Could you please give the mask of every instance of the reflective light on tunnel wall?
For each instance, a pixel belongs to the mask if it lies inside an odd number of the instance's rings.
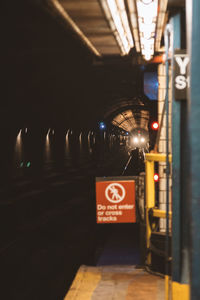
[[[82,148],[82,132],[80,132],[79,137],[79,144],[81,150]]]
[[[46,135],[45,144],[45,162],[47,163],[49,162],[51,158],[50,143],[50,138],[51,128],[49,128]]]
[[[17,166],[21,166],[22,160],[23,159],[22,154],[22,130],[21,128],[16,138],[15,149],[15,159]]]
[[[69,135],[71,131],[72,130],[68,129],[66,135],[66,155],[68,158],[70,153],[69,148]]]
[[[91,131],[89,131],[87,137],[88,143],[88,147],[89,153],[92,153],[92,145],[91,138],[93,134],[93,132]]]

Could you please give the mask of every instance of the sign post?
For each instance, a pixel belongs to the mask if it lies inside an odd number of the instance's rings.
[[[96,209],[97,223],[136,223],[135,202],[135,181],[130,177],[98,177],[96,180]]]

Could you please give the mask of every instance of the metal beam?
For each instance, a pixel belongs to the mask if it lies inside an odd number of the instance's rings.
[[[56,11],[59,16],[77,36],[87,47],[91,52],[97,56],[101,56],[100,54],[90,41],[83,33],[73,20],[72,20],[67,12],[59,2],[58,0],[45,0],[45,6],[47,6],[50,10],[51,13],[51,9],[55,9],[53,10]]]

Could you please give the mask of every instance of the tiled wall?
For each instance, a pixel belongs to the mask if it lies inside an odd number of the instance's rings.
[[[163,108],[165,100],[166,90],[166,68],[164,64],[160,64],[158,67],[158,80],[159,84],[158,95],[158,116],[159,124],[160,124],[162,113]],[[166,172],[165,174],[166,168],[166,163],[164,162],[160,162],[159,165],[159,178],[160,176],[159,185],[159,208],[162,210],[166,210]],[[166,153],[166,112],[165,114],[161,131],[160,139],[159,143],[158,148],[159,153]],[[171,71],[169,67],[169,150],[171,154],[171,106],[172,108],[171,102],[172,98],[171,87],[171,75],[170,77]],[[164,232],[166,228],[166,220],[164,219],[160,219],[160,232]],[[172,181],[170,177],[169,184],[169,197],[171,200],[171,187]]]

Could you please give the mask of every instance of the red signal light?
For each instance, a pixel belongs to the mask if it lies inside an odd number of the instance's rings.
[[[157,182],[159,181],[159,176],[156,172],[154,175],[154,181]]]
[[[153,130],[158,130],[159,126],[158,122],[153,122],[151,126]]]

